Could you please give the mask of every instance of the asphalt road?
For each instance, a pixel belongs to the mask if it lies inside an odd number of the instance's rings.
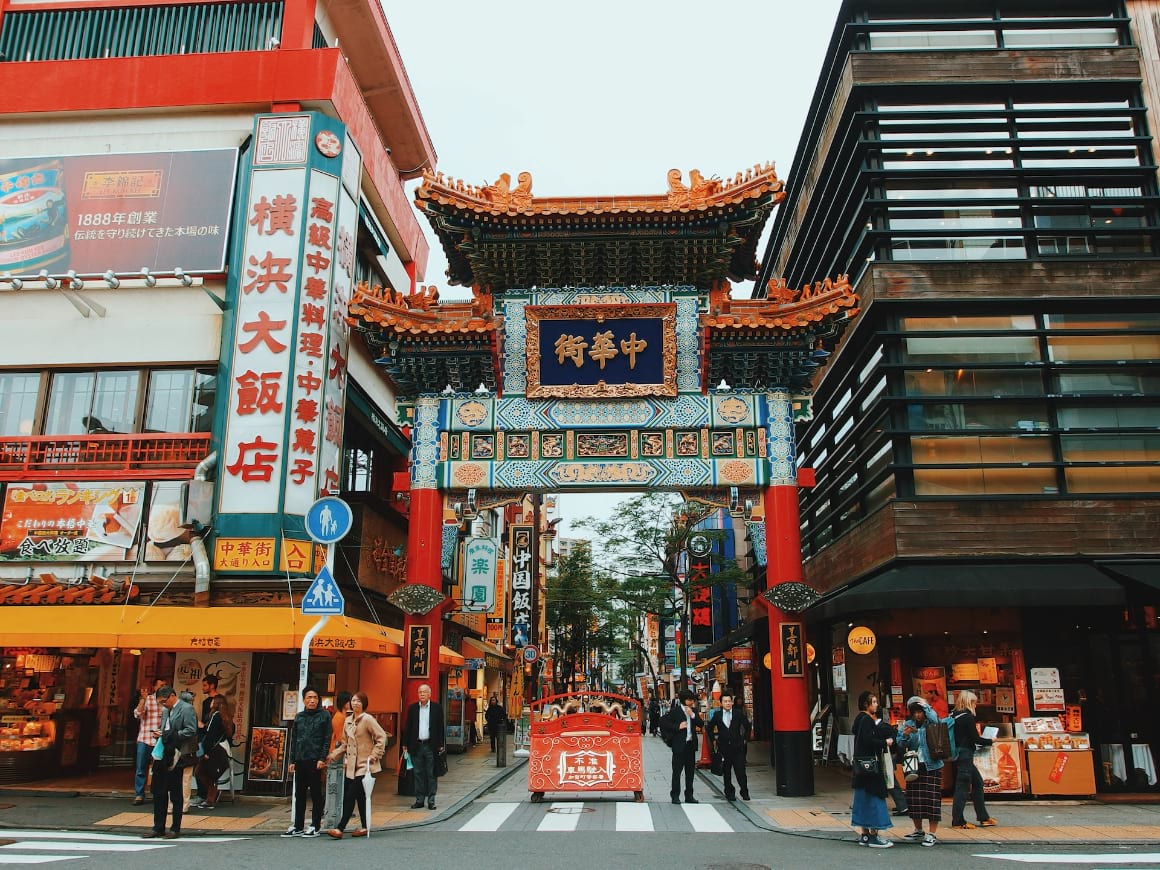
[[[0,849],[0,865],[155,870],[159,868],[247,867],[315,868],[340,862],[352,866],[420,868],[427,870],[514,870],[523,866],[540,870],[590,870],[594,868],[693,868],[701,870],[849,869],[852,862],[891,868],[994,868],[1045,867],[1107,868],[1160,867],[1160,852],[1149,852],[1146,847],[1045,849],[1032,852],[1025,847],[979,847],[939,845],[931,849],[903,843],[885,851],[862,848],[854,843],[759,832],[623,832],[603,830],[486,832],[464,830],[465,820],[457,819],[423,829],[377,834],[366,840],[286,840],[275,837],[188,837],[160,843],[134,837],[83,832],[3,831]]]

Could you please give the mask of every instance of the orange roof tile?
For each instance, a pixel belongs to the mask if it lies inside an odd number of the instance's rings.
[[[791,330],[819,322],[842,309],[847,309],[849,318],[858,313],[859,297],[854,293],[847,276],[841,275],[835,280],[828,279],[796,290],[787,286],[784,278],[769,281],[767,299],[737,300],[730,298],[727,283],[710,292],[709,311],[700,318],[703,326],[716,329],[738,329],[759,328]]]
[[[14,584],[0,584],[0,605],[57,605],[108,604],[123,603],[126,599],[123,590],[109,587],[102,588],[90,585],[68,586],[42,582],[18,585]],[[137,586],[130,587],[128,598],[133,599],[137,597],[138,591]]]
[[[424,182],[415,192],[416,204],[422,209],[427,201],[481,214],[536,215],[652,213],[692,213],[740,203],[774,191],[779,202],[784,196],[783,184],[776,174],[773,164],[765,163],[738,173],[731,179],[704,178],[698,170],[691,170],[689,184],[684,184],[682,170],[672,168],[668,173],[668,189],[665,194],[653,195],[586,197],[532,197],[532,175],[526,171],[518,174],[516,187],[512,188],[510,174],[504,173],[492,184],[475,186],[439,173],[424,172]]]
[[[479,333],[494,332],[498,325],[491,311],[491,297],[479,292],[472,302],[438,304],[438,292],[434,286],[421,287],[416,294],[404,295],[380,286],[370,287],[364,282],[358,285],[349,307],[349,321],[353,327],[361,323],[378,325],[398,333],[421,334]]]

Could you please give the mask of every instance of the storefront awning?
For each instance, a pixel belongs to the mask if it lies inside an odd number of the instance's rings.
[[[1018,563],[964,564],[955,565],[909,565],[893,568],[869,579],[823,596],[806,614],[811,619],[829,619],[860,611],[943,607],[1118,606],[1125,601],[1124,588],[1092,566],[1082,564]]]
[[[463,639],[465,647],[469,647],[470,649],[487,655],[491,655],[503,660],[511,661],[512,657],[506,654],[497,647],[485,641],[479,640],[472,638],[466,637]]]
[[[1160,561],[1125,562],[1121,561],[1097,561],[1096,564],[1103,570],[1109,572],[1115,579],[1124,579],[1154,591],[1160,591]]]
[[[445,646],[440,646],[439,651],[439,662],[443,665],[459,667],[464,665],[466,660],[462,655]]]
[[[163,606],[106,606],[20,606],[0,608],[0,619],[5,624],[0,639],[6,646],[85,647],[118,647],[126,649],[210,649],[264,651],[300,650],[304,635],[318,620],[287,607],[214,607],[206,608]],[[319,652],[334,651],[361,652],[390,656],[401,656],[403,632],[346,616],[332,616],[312,640],[311,649]]]

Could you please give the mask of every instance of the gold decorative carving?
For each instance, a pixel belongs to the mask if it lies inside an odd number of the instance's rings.
[[[502,173],[494,184],[485,186],[479,190],[479,197],[488,202],[493,208],[504,211],[511,210],[521,211],[530,208],[532,199],[532,177],[529,172],[525,171],[518,174],[517,185],[514,189],[510,187],[511,177],[509,173]]]
[[[584,458],[603,457],[624,458],[627,454],[627,433],[577,433],[577,455]]]
[[[404,580],[407,560],[402,548],[386,541],[381,537],[375,537],[371,554],[371,559],[379,571],[395,581],[400,582]]]
[[[559,483],[592,484],[640,484],[649,482],[656,474],[655,468],[646,463],[588,463],[572,462],[558,464],[551,469],[549,475]]]
[[[527,367],[527,381],[526,396],[530,398],[616,398],[650,396],[666,396],[673,397],[677,396],[676,373],[676,303],[638,303],[634,304],[604,305],[525,306],[527,333],[526,345]],[[621,321],[633,318],[661,319],[662,323],[662,381],[654,384],[631,383],[610,385],[602,381],[588,385],[545,385],[541,384],[540,323],[546,320],[589,320],[596,324],[602,324],[608,321]]]
[[[754,472],[752,464],[741,460],[733,460],[722,463],[719,467],[719,475],[725,480],[735,484],[749,483],[754,482]]]
[[[453,481],[457,486],[474,487],[484,481],[486,477],[486,472],[482,465],[474,463],[461,463],[454,466]]]

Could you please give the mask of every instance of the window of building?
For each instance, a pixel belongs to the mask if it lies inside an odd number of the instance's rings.
[[[1160,334],[1124,333],[1093,335],[1052,335],[1047,338],[1049,359],[1056,361],[1095,360],[1160,360]]]
[[[1048,429],[1049,421],[1046,405],[1039,403],[1017,402],[979,402],[962,404],[934,403],[912,404],[908,406],[908,425],[911,430],[1008,429],[1028,431]]]
[[[1104,405],[1061,406],[1057,412],[1060,429],[1147,429],[1160,430],[1160,405],[1134,404]]]
[[[1110,433],[1101,435],[1070,435],[1061,437],[1061,448],[1064,461],[1070,463],[1101,463],[1097,465],[1066,467],[1065,473],[1068,489],[1073,492],[1160,492],[1160,436],[1128,433],[1120,434]]]
[[[41,378],[38,373],[0,372],[0,436],[27,436],[32,434],[34,425]]]
[[[1078,370],[1059,370],[1053,377],[1053,390],[1059,394],[1070,395],[1082,394],[1087,395],[1099,394],[1128,395],[1160,395],[1160,372],[1145,370],[1135,370],[1120,368],[1113,370],[1092,370],[1087,368]]]
[[[145,432],[208,432],[212,430],[216,392],[216,375],[212,370],[192,369],[177,370],[161,370],[150,373],[146,403]]]
[[[969,261],[1026,259],[1026,247],[1022,237],[932,237],[919,238],[911,237],[895,237],[891,242],[892,259],[899,262],[918,261]]]
[[[128,433],[134,432],[140,376],[138,371],[100,371],[92,372],[54,373],[51,378],[44,429],[44,435]]]
[[[995,361],[1013,362],[1039,361],[1040,357],[1039,342],[1035,336],[1013,334],[986,336],[952,335],[931,337],[906,337],[905,342],[907,361],[914,362],[968,363]]]
[[[931,200],[1014,199],[1018,197],[1018,190],[1015,186],[999,181],[992,182],[983,179],[958,181],[941,179],[924,181],[917,179],[892,179],[886,181],[885,199],[893,201]]]
[[[958,369],[932,369],[906,371],[904,377],[904,388],[908,396],[989,396],[1038,395],[1043,393],[1043,382],[1039,372],[1016,369]]]

